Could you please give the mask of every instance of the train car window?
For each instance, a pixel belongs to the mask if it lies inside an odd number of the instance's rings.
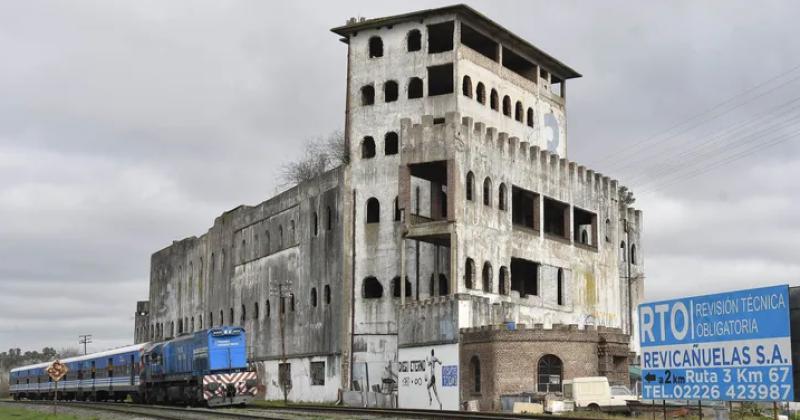
[[[107,365],[108,373],[108,377],[112,377],[114,376],[113,373],[114,368],[113,363],[113,358],[108,358]]]

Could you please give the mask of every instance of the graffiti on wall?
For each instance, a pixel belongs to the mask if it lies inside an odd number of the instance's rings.
[[[436,409],[443,410],[459,410],[459,369],[458,348],[456,344],[443,345],[408,348],[401,348],[398,357],[398,378],[399,386],[398,399],[400,408]]]

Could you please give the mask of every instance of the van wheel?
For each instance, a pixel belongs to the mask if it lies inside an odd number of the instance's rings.
[[[595,403],[592,403],[588,405],[588,409],[593,412],[599,412],[600,410],[600,409],[599,405]]]

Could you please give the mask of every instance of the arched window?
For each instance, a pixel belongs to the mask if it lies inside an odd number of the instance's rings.
[[[490,108],[493,110],[498,111],[499,109],[499,97],[497,91],[494,89],[492,89],[490,95]]]
[[[398,85],[396,81],[388,81],[384,83],[384,98],[385,102],[395,102],[398,98]]]
[[[508,271],[507,267],[501,266],[499,273],[498,290],[499,295],[508,295],[509,291],[508,276]]]
[[[605,238],[606,242],[611,242],[611,229],[610,225],[611,225],[610,219],[607,218],[605,221]]]
[[[331,295],[330,286],[326,284],[324,287],[324,298],[325,304],[330,304],[331,302]]]
[[[417,77],[413,77],[409,79],[408,86],[408,99],[423,98],[423,84],[422,79]]]
[[[372,276],[369,276],[364,279],[362,283],[362,297],[366,299],[372,299],[381,298],[383,295],[383,288],[381,284],[378,279]]]
[[[470,201],[472,201],[474,196],[474,175],[471,171],[467,173],[466,184],[466,199]]]
[[[183,323],[182,319],[179,319],[178,322],[178,334],[184,333],[183,332]]]
[[[492,199],[492,188],[491,179],[488,177],[486,177],[483,184],[483,204],[491,207],[492,202],[491,197]]]
[[[564,290],[563,279],[563,269],[559,268],[557,272],[557,304],[559,305],[563,305],[564,303],[563,288]]]
[[[367,200],[367,218],[366,223],[379,223],[380,219],[380,206],[379,202],[377,198],[372,197]]]
[[[328,231],[332,230],[333,221],[332,216],[332,211],[330,206],[326,206],[326,226]]]
[[[314,237],[318,236],[318,215],[315,211],[313,214],[312,222],[313,230],[312,232]]]
[[[477,393],[481,393],[481,379],[480,362],[477,356],[473,356],[470,361],[471,379],[472,377],[473,383],[472,392]]]
[[[242,263],[246,261],[246,240],[244,239],[242,239],[240,249],[240,259]]]
[[[400,221],[401,219],[401,212],[399,206],[398,198],[397,196],[394,200],[394,221]]]
[[[528,108],[527,111],[527,120],[526,122],[528,127],[534,127],[534,115],[533,108]]]
[[[636,248],[635,244],[632,244],[630,248],[630,263],[635,265],[637,262]]]
[[[374,139],[370,136],[365,136],[362,141],[362,151],[361,156],[362,154],[362,159],[369,159],[375,157],[376,153],[376,149]]]
[[[256,302],[254,304],[254,313],[253,318],[257,320],[259,317],[259,304],[260,303]]]
[[[480,104],[484,104],[486,103],[485,92],[485,87],[483,83],[479,81],[476,87],[476,99]]]
[[[626,245],[624,241],[623,240],[620,244],[620,252],[619,250],[620,259],[622,262],[626,262],[626,256],[627,252]]]
[[[444,296],[449,294],[449,283],[447,278],[445,274],[440,273],[439,276],[439,296]]]
[[[398,134],[395,132],[388,132],[385,136],[385,155],[394,155],[398,153],[399,149],[399,143]]]
[[[220,326],[224,325],[224,311],[222,310],[220,310],[220,317],[219,324]]]
[[[374,36],[369,39],[369,57],[372,58],[383,57],[383,44],[381,38],[376,36]]]
[[[361,88],[361,104],[366,106],[369,105],[373,105],[374,103],[375,90],[373,85],[366,85]]]
[[[512,110],[511,109],[511,102],[510,98],[507,94],[503,99],[503,109],[502,111],[504,116],[511,117]]]
[[[279,232],[279,236],[278,249],[282,249],[283,247],[284,242],[283,239],[283,229],[281,225],[279,225],[278,232]]]
[[[537,369],[538,387],[538,392],[561,392],[562,388],[561,385],[563,374],[563,365],[561,360],[557,357],[551,354],[541,356],[543,357],[539,360]]]
[[[393,297],[397,298],[401,297],[401,291],[402,293],[401,287],[400,278],[401,277],[397,276],[392,279],[391,283],[392,293]],[[407,277],[405,280],[405,296],[409,297],[412,295],[411,284]]]
[[[472,84],[471,79],[470,77],[465,75],[463,78],[462,87],[462,92],[464,96],[471,98],[473,97],[472,88]]]
[[[265,303],[265,312],[266,317],[270,317],[271,313],[271,305],[269,300],[268,299]]]
[[[214,323],[213,316],[213,312],[209,312],[209,319],[208,317],[209,322],[209,324],[208,322],[209,327],[213,327]]]
[[[492,292],[492,279],[493,275],[492,268],[491,264],[489,262],[485,262],[482,272],[482,286],[483,292],[489,293]]]
[[[421,34],[419,30],[414,29],[408,32],[407,39],[407,51],[410,52],[419,51],[421,48]]]
[[[312,288],[310,294],[310,298],[311,306],[313,307],[317,307],[317,292],[316,288]]]
[[[434,273],[431,273],[429,283],[429,296],[433,297],[434,296],[435,296],[435,281]]]
[[[246,318],[246,308],[244,304],[241,305],[240,324],[244,325]]]
[[[519,122],[523,122],[523,106],[521,102],[517,101],[515,105],[515,120]]]
[[[269,254],[271,250],[270,245],[270,232],[267,230],[265,230],[265,249],[267,254]]]
[[[471,258],[467,258],[465,266],[465,286],[468,290],[473,288],[474,272],[475,268],[474,266],[474,262]]]
[[[232,307],[230,308],[229,309],[229,320],[230,324],[234,324],[235,323],[234,312],[234,308]]]
[[[175,325],[174,321],[171,321],[170,326],[170,337],[174,337],[175,335]]]
[[[201,313],[198,317],[198,328],[202,330],[204,326],[203,321],[203,316]]]
[[[506,204],[507,196],[507,191],[505,183],[501,183],[499,188],[498,199],[498,208],[501,210],[507,210],[507,202]]]
[[[295,310],[295,299],[294,294],[290,294],[290,311],[294,312]]]

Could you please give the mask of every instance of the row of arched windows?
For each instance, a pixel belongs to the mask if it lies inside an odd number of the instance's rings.
[[[483,204],[490,207],[493,205],[492,181],[490,177],[485,177],[483,184]],[[507,187],[505,183],[501,183],[498,189],[498,201],[497,205],[499,210],[507,210],[508,206],[507,199],[508,201]],[[469,201],[473,201],[475,196],[474,189],[475,178],[473,172],[469,171],[467,174],[466,185],[466,199]]]
[[[625,241],[620,242],[620,249],[619,256],[621,262],[627,262],[629,253],[630,263],[633,265],[637,264],[637,260],[636,245],[634,244],[630,245],[630,250],[627,250]]]
[[[384,288],[380,281],[374,276],[368,276],[363,279],[362,284],[362,298],[367,299],[379,299],[383,297],[384,293]],[[435,295],[435,285],[434,281],[438,281],[439,296],[447,295],[449,292],[449,288],[446,275],[440,273],[437,279],[432,273],[430,277],[429,288],[430,297]],[[400,298],[402,294],[400,276],[395,276],[391,281],[390,285],[391,289],[392,297],[396,298]],[[410,298],[413,294],[412,284],[406,276],[405,281],[405,296]]]
[[[480,290],[486,293],[494,293],[493,282],[493,268],[490,262],[486,261],[482,267]],[[468,289],[478,289],[475,279],[476,269],[474,259],[467,257],[465,264],[465,287]],[[508,268],[504,266],[500,266],[497,293],[501,295],[508,295],[510,292],[510,284]]]
[[[417,77],[410,77],[406,85],[406,94],[408,99],[417,99],[423,97],[423,82],[421,78]],[[384,102],[388,103],[396,101],[399,97],[399,86],[397,81],[390,80],[383,83]],[[361,87],[360,91],[361,95],[361,105],[367,106],[375,104],[375,95],[376,93],[374,84],[368,84]]]
[[[312,236],[316,237],[319,233],[320,227],[320,223],[318,213],[315,211],[312,216],[312,219],[310,224]],[[325,228],[327,231],[331,231],[333,227],[334,220],[331,207],[327,205],[325,212]]]
[[[497,111],[501,111],[501,106],[503,115],[525,124],[529,127],[534,127],[534,112],[532,107],[528,107],[526,111],[521,101],[516,101],[512,110],[512,99],[507,95],[503,96],[501,105],[498,91],[492,87],[489,96],[489,104],[491,109]],[[482,82],[478,82],[473,96],[473,89],[471,77],[466,74],[462,80],[462,94],[467,97],[472,98],[474,97],[479,104],[486,105],[486,87]]]
[[[413,52],[421,50],[421,31],[414,29],[409,31],[406,37],[406,50],[409,52]],[[378,36],[372,36],[369,40],[368,44],[369,54],[369,58],[379,58],[384,56],[383,40]]]
[[[387,132],[384,137],[384,155],[388,156],[391,155],[396,155],[399,151],[399,138],[397,132]],[[376,144],[374,138],[371,136],[365,136],[362,141],[361,146],[361,159],[370,159],[376,157]]]
[[[380,203],[378,199],[374,197],[370,197],[366,202],[366,223],[370,224],[379,223],[380,221]],[[394,202],[394,210],[393,221],[401,221],[401,213],[399,208],[398,199],[399,198],[395,197]]]

